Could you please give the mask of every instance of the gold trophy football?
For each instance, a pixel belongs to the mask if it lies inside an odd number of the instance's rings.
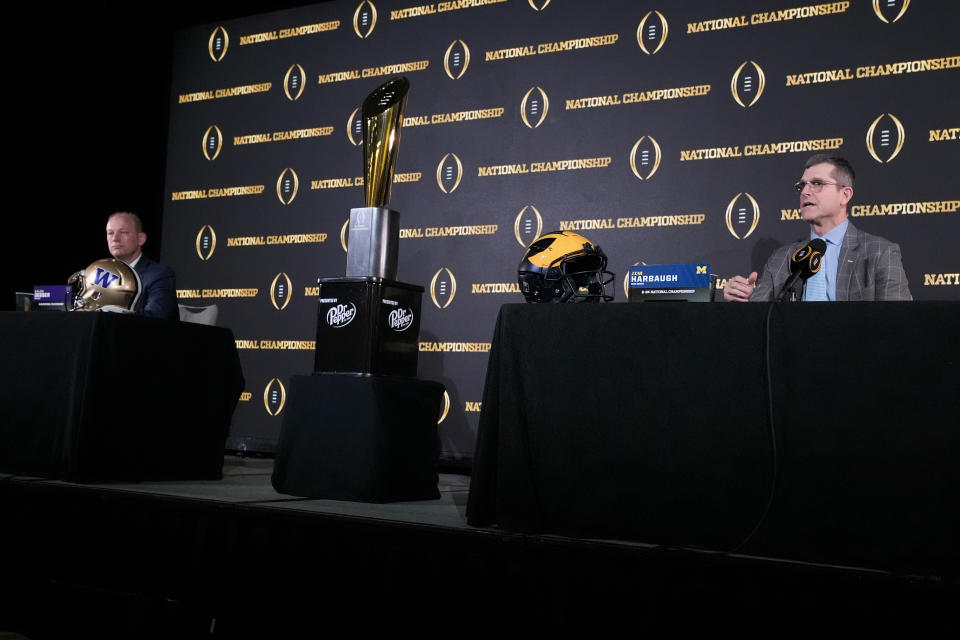
[[[348,242],[346,277],[375,277],[396,280],[399,231],[399,213],[388,208],[391,192],[395,165],[399,147],[403,114],[410,83],[405,77],[395,77],[377,88],[367,96],[362,105],[365,207],[351,209]]]

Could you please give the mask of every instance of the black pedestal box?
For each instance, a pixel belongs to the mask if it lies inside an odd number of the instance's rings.
[[[437,499],[439,444],[436,425],[444,388],[440,383],[405,377],[346,374],[315,374],[311,376],[294,376],[291,381],[290,399],[282,423],[272,481],[277,492],[313,498],[373,502]]]
[[[422,287],[373,277],[359,278],[329,278],[320,280],[316,343],[315,372],[348,372],[409,376],[416,377]]]

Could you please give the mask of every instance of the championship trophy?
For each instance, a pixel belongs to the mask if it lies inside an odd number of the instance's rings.
[[[347,262],[345,278],[320,278],[315,371],[416,376],[420,307],[423,287],[396,281],[399,237],[399,213],[388,208],[409,81],[403,77],[395,77],[375,89],[362,103],[365,207],[351,209],[347,242]]]
[[[396,281],[399,214],[388,208],[405,102],[410,82],[399,76],[376,88],[362,103],[364,151],[365,207],[350,209],[346,278],[320,278],[314,375],[293,377],[289,404],[283,418],[272,482],[278,492],[316,498],[377,502],[439,498],[437,470],[439,451],[437,420],[445,390],[442,384],[416,378],[422,287]]]
[[[378,277],[392,280],[396,278],[399,231],[399,213],[387,208],[390,199],[395,165],[400,142],[403,113],[410,82],[405,77],[396,77],[380,86],[367,96],[362,105],[365,207],[351,209],[349,228],[346,277]]]

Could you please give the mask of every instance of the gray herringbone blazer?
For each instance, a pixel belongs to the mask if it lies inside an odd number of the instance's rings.
[[[840,249],[837,273],[836,296],[837,301],[912,300],[906,276],[902,266],[900,249],[898,245],[880,237],[861,231],[850,222]],[[805,239],[779,248],[771,255],[758,279],[750,301],[771,301],[790,275],[790,258],[797,249],[809,240]]]

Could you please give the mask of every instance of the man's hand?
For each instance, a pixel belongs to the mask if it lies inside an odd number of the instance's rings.
[[[748,302],[751,295],[755,289],[758,272],[753,272],[746,278],[739,276],[734,276],[728,280],[724,289],[724,301]]]

